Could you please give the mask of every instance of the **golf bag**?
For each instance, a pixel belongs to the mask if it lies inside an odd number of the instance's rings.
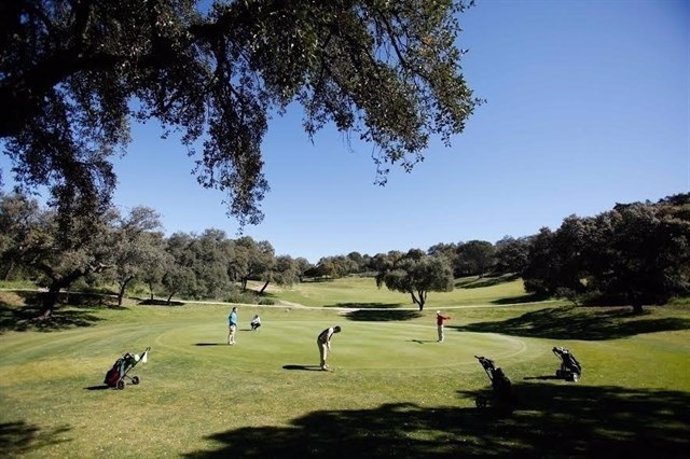
[[[511,382],[500,367],[496,367],[493,361],[482,356],[475,356],[485,371],[492,385],[493,397],[496,403],[504,406],[508,405],[514,401]],[[487,398],[479,396],[476,401],[476,405],[481,408],[486,406],[488,402]]]
[[[148,358],[148,353],[151,347],[147,347],[140,357],[138,354],[126,353],[121,357],[117,359],[110,370],[108,370],[104,379],[104,383],[109,387],[121,390],[125,388],[126,384],[125,379],[129,379],[134,385],[140,384],[140,378],[137,376],[130,377],[127,373],[135,367],[140,362],[146,363]]]
[[[563,347],[554,347],[552,351],[555,355],[561,359],[561,366],[556,372],[556,377],[571,381],[577,382],[580,378],[582,371],[581,365],[570,351]]]

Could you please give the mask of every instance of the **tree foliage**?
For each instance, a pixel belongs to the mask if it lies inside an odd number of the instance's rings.
[[[493,244],[487,241],[479,240],[474,240],[459,244],[457,245],[454,267],[455,274],[458,276],[476,275],[482,277],[493,267],[495,250]]]
[[[41,318],[50,318],[57,304],[61,291],[70,287],[76,280],[98,273],[111,266],[113,259],[114,235],[112,230],[117,214],[112,211],[104,212],[95,222],[91,217],[75,214],[60,217],[53,211],[41,209],[35,201],[23,196],[2,197],[0,222],[12,221],[9,227],[13,239],[13,251],[3,253],[9,256],[3,261],[24,266],[37,275],[38,283],[47,287],[48,291],[43,296]],[[65,225],[66,231],[61,227],[60,222]]]
[[[158,239],[151,233],[160,228],[159,215],[152,209],[144,207],[136,207],[125,217],[117,218],[114,224],[113,233],[112,259],[113,269],[109,270],[110,277],[118,284],[118,305],[122,305],[123,299],[127,286],[137,278],[143,278],[143,272],[150,270],[155,272],[156,268],[150,264],[158,261],[161,256],[162,247],[157,243]]]
[[[663,304],[676,295],[690,294],[690,194],[667,197],[654,204],[648,202],[616,205],[613,209],[591,218],[568,217],[555,233],[545,228],[533,238],[527,267],[524,272],[525,286],[528,291],[550,295],[565,296],[577,301],[590,301],[632,305],[635,312],[641,312],[644,304]]]
[[[110,158],[128,144],[130,120],[159,119],[166,132],[177,131],[195,159],[198,182],[204,186],[227,191],[228,212],[242,223],[257,224],[263,217],[259,205],[269,187],[264,175],[261,145],[271,116],[295,102],[303,107],[305,132],[310,136],[328,123],[377,147],[373,156],[382,184],[391,163],[409,170],[422,159],[431,136],[440,136],[446,143],[459,132],[477,104],[460,71],[462,53],[455,41],[461,29],[457,17],[471,2],[444,0],[328,0],[215,0],[207,9],[190,0],[123,1],[69,0],[17,0],[1,3],[0,20],[0,139],[4,139],[4,151],[12,160],[14,176],[26,187],[49,186],[55,203],[64,210],[96,213],[106,209],[117,179]],[[198,140],[203,140],[200,151],[194,150]]]
[[[531,242],[531,237],[514,238],[510,236],[507,236],[496,242],[495,247],[495,259],[494,272],[501,274],[512,273],[521,275],[527,264]]]
[[[412,300],[422,312],[430,291],[452,291],[454,286],[452,269],[447,259],[440,256],[431,256],[418,249],[413,249],[403,255],[397,252],[389,252],[387,257],[379,257],[379,271],[376,277],[377,287],[384,285],[390,290],[410,294]]]

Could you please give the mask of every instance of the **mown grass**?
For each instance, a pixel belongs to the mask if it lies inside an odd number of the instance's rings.
[[[63,308],[57,314],[58,329],[28,325],[21,331],[6,326],[0,340],[0,448],[7,457],[311,457],[325,455],[340,457],[381,457],[590,456],[609,455],[683,457],[690,445],[687,434],[690,427],[690,312],[686,304],[649,308],[644,316],[631,316],[627,308],[578,308],[545,303],[506,305],[501,300],[521,296],[516,280],[458,291],[455,303],[449,297],[434,303],[422,312],[389,306],[373,309],[371,304],[398,305],[400,295],[375,288],[371,279],[347,279],[340,282],[305,284],[288,291],[273,290],[274,298],[326,308],[240,306],[240,329],[236,347],[225,345],[228,305],[194,304],[173,307],[126,304],[123,309],[95,305]],[[490,394],[488,378],[473,355],[492,357],[511,379],[518,401],[513,410],[475,408],[475,397]],[[120,392],[102,388],[103,374],[124,351],[139,352],[151,345],[150,362],[133,370],[143,381]],[[552,378],[559,362],[550,351],[555,344],[570,348],[584,366],[582,382],[574,384]],[[333,340],[332,372],[317,371],[316,333],[337,322],[344,330]],[[441,306],[451,317],[444,344],[435,343],[434,311]],[[25,307],[6,293],[1,299],[6,325]],[[248,321],[258,311],[265,325],[259,332],[249,332]],[[334,308],[345,303],[364,305],[361,311]],[[78,322],[60,321],[75,314],[93,319]]]
[[[299,284],[291,288],[283,289],[272,285],[268,290],[269,294],[278,296],[282,299],[310,306],[369,308],[415,307],[409,295],[388,290],[385,286],[377,288],[374,278],[364,277],[349,277],[332,281],[312,281]],[[476,277],[457,279],[454,290],[450,292],[429,292],[426,308],[430,309],[464,305],[481,305],[544,302],[525,293],[522,280],[510,277],[480,279]]]

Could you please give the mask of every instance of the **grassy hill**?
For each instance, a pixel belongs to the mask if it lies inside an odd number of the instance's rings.
[[[432,456],[467,457],[493,455],[570,457],[608,455],[681,457],[688,449],[690,425],[690,312],[685,304],[649,308],[645,316],[631,316],[628,308],[578,308],[554,302],[529,302],[518,280],[462,279],[453,293],[431,293],[425,312],[414,311],[407,296],[376,288],[372,279],[349,278],[331,282],[305,283],[288,290],[269,289],[276,306],[239,305],[240,327],[237,346],[226,346],[228,305],[190,303],[174,307],[141,305],[131,302],[124,307],[74,306],[60,309],[55,328],[22,327],[21,319],[28,314],[20,293],[0,293],[0,433],[0,450],[8,457],[161,457],[382,456],[409,457]],[[502,367],[512,382],[518,400],[513,410],[474,407],[478,395],[491,395],[489,380],[473,355],[486,355]],[[150,361],[132,370],[142,381],[121,391],[102,388],[104,373],[123,352],[139,352],[151,345]],[[560,362],[550,351],[555,344],[570,348],[585,368],[579,384],[553,378]],[[332,372],[317,371],[316,334],[336,322],[344,328],[333,340]],[[444,344],[435,343],[434,311],[440,307],[451,316]],[[249,319],[258,311],[265,324],[259,332],[249,332]]]

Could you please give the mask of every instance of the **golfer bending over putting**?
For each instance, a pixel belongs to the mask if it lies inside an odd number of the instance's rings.
[[[320,364],[321,370],[328,370],[327,360],[328,354],[331,348],[331,340],[334,333],[338,333],[342,330],[340,326],[336,325],[336,326],[323,330],[317,337],[317,345],[319,349],[320,355]]]

